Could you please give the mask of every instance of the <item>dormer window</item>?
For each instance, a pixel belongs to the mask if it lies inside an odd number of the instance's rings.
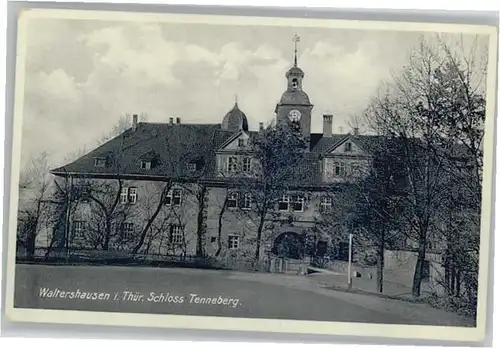
[[[192,173],[193,172],[203,169],[203,168],[205,164],[205,160],[203,156],[199,156],[195,158],[193,158],[188,160],[186,165],[187,171]]]
[[[97,167],[106,167],[107,162],[106,158],[102,157],[97,157],[99,158],[94,158],[94,166]]]
[[[156,167],[160,162],[160,158],[157,153],[153,151],[149,151],[149,152],[143,154],[140,158],[140,165],[141,169],[146,170],[150,170]]]
[[[237,170],[237,158],[232,156],[228,158],[228,172],[236,172]]]
[[[246,157],[243,159],[242,170],[245,173],[249,173],[251,170],[251,157]]]
[[[352,143],[348,142],[346,143],[345,144],[345,151],[347,152],[351,152],[352,150]]]
[[[334,175],[338,177],[344,177],[346,174],[346,166],[344,162],[340,161],[336,162],[334,162]]]
[[[141,169],[150,170],[151,168],[151,163],[152,165],[151,161],[147,161],[143,160],[141,162]]]

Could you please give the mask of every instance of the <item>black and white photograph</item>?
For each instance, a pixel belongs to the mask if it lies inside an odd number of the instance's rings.
[[[32,9],[21,13],[18,24],[15,99],[11,179],[6,316],[15,321],[272,331],[445,339],[478,340],[484,338],[492,211],[493,163],[498,28],[488,26],[348,21],[316,19]]]

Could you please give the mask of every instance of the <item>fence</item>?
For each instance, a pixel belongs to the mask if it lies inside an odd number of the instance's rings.
[[[307,267],[308,263],[301,260],[292,259],[281,257],[269,257],[269,269],[271,273],[276,273],[299,274],[307,274]]]
[[[16,258],[17,263],[29,263],[63,265],[108,265],[131,266],[174,267],[202,268],[203,269],[220,269],[244,271],[266,272],[270,271],[269,259],[258,261],[250,259],[239,258],[235,257],[217,258],[209,256],[176,255],[154,254],[145,254],[141,253],[133,254],[125,251],[86,249],[52,250],[45,248],[37,248],[33,255],[28,255],[20,249],[17,253]]]

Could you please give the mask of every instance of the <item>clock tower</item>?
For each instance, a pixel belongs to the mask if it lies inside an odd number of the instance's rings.
[[[275,112],[278,125],[288,124],[295,129],[301,132],[304,136],[309,137],[311,130],[311,113],[313,106],[310,101],[308,95],[302,90],[302,83],[305,73],[297,66],[297,43],[299,42],[299,38],[296,34],[293,39],[295,45],[294,66],[289,69],[286,74],[287,84],[287,90],[283,93],[279,102],[276,106]]]

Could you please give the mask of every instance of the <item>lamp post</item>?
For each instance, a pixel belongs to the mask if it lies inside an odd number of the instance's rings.
[[[352,286],[351,268],[352,258],[352,243],[353,235],[351,232],[349,235],[349,242],[348,261],[348,290],[351,290]]]

